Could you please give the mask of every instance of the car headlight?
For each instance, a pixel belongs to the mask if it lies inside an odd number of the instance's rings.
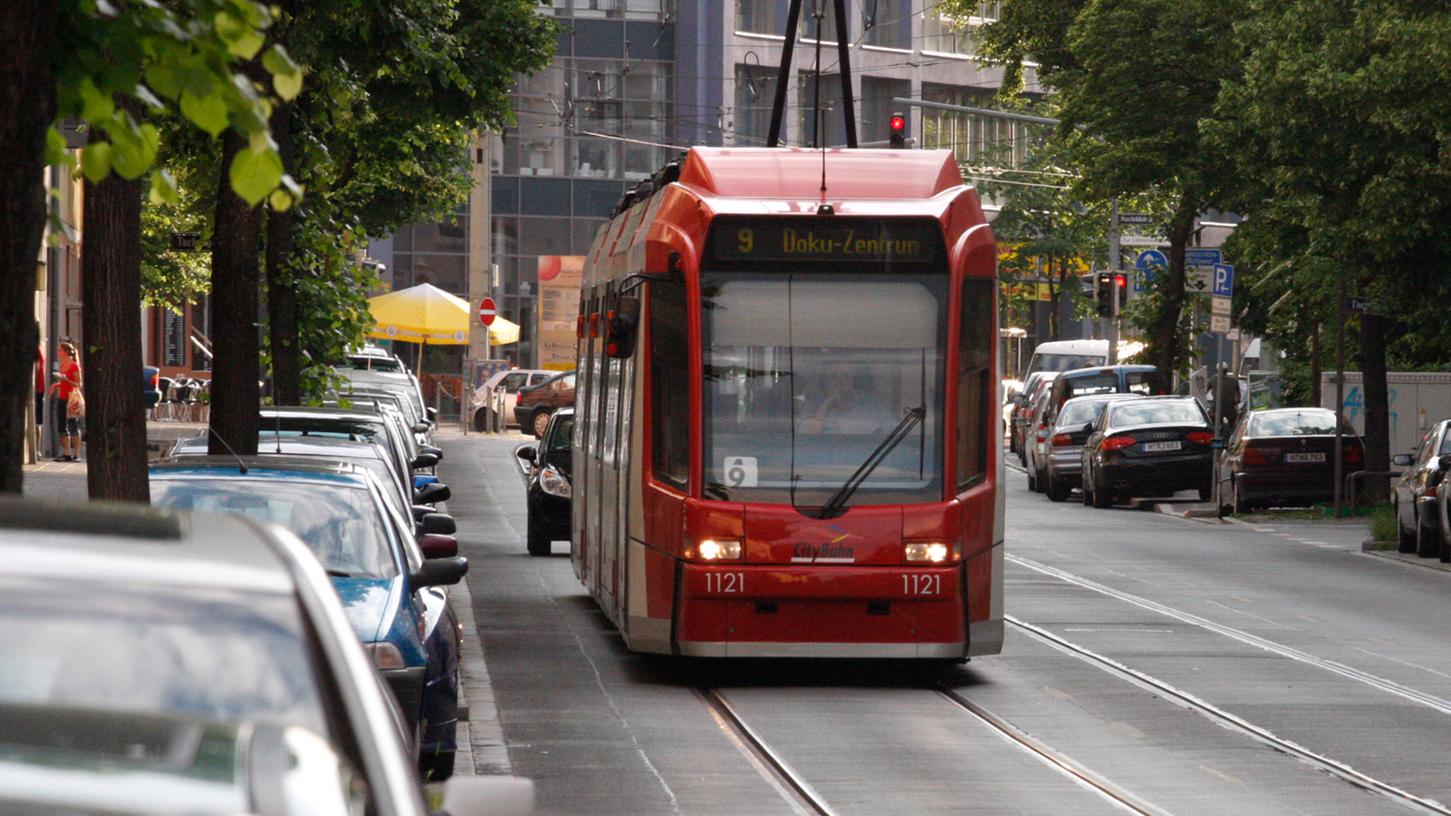
[[[540,487],[545,493],[563,498],[572,498],[572,488],[570,482],[552,465],[542,469],[539,478]]]
[[[376,667],[381,670],[398,669],[406,668],[406,664],[400,651],[394,644],[386,642],[372,642],[364,644],[365,650]]]
[[[741,541],[736,539],[724,539],[708,538],[700,541],[695,548],[694,555],[704,561],[734,561],[741,559],[742,549]]]
[[[954,563],[961,558],[960,544],[936,541],[930,542],[909,542],[904,545],[904,560],[909,563],[928,564],[939,564]]]

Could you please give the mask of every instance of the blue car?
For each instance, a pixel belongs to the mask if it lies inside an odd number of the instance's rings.
[[[468,564],[456,555],[456,543],[445,537],[429,537],[423,544],[441,549],[427,555],[412,536],[412,528],[391,506],[377,477],[354,464],[273,455],[262,457],[192,457],[153,465],[149,471],[153,505],[186,510],[238,513],[277,524],[298,536],[316,554],[343,603],[346,614],[378,671],[390,686],[417,737],[420,772],[425,779],[440,780],[452,775],[456,747],[461,629],[442,586],[459,582]]]

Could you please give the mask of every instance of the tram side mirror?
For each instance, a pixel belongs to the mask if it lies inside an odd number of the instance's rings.
[[[1396,466],[1408,466],[1412,464],[1412,457],[1408,454],[1397,454],[1392,459],[1392,464]]]
[[[620,297],[608,322],[606,346],[607,357],[621,359],[632,357],[636,343],[640,303],[638,298],[633,296]]]

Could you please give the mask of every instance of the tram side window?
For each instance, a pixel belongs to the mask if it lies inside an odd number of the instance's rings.
[[[959,490],[965,488],[981,478],[986,469],[987,447],[994,437],[987,423],[990,416],[990,396],[994,391],[990,378],[992,318],[994,305],[993,281],[989,279],[969,279],[964,282],[961,301],[958,364],[956,479]]]
[[[650,373],[651,377],[651,413],[653,432],[652,467],[657,478],[684,490],[688,482],[689,448],[689,350],[684,285],[677,283],[650,282],[649,289]]]

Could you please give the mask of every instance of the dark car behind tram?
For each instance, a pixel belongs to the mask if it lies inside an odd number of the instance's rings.
[[[1207,500],[1212,492],[1211,456],[1213,436],[1210,419],[1196,400],[1189,397],[1160,396],[1114,402],[1106,407],[1085,444],[1082,459],[1084,503],[1100,508],[1110,507],[1116,500],[1140,496],[1160,496],[1187,489],[1198,490],[1201,500]]]
[[[1248,513],[1259,507],[1280,506],[1305,506],[1334,500],[1334,453],[1336,420],[1334,411],[1312,407],[1301,407],[1251,412],[1242,417],[1231,434],[1216,474],[1220,489],[1220,512]],[[1362,442],[1349,425],[1342,425],[1342,449],[1343,473],[1349,473],[1360,468],[1364,460]]]
[[[550,554],[551,541],[570,538],[572,506],[572,436],[574,424],[574,408],[564,408],[554,413],[537,446],[521,446],[516,453],[527,465],[525,472],[528,515],[527,548],[530,555],[541,556]]]

